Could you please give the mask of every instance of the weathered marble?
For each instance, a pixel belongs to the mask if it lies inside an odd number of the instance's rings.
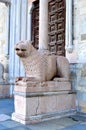
[[[16,80],[14,90],[15,107],[15,111],[12,115],[12,119],[20,122],[24,124],[39,122],[48,119],[54,118],[59,115],[58,113],[64,112],[64,113],[69,111],[70,112],[76,109],[75,96],[75,92],[74,94],[71,90],[71,84],[69,81],[69,77],[70,73],[69,68],[69,64],[68,60],[64,57],[62,56],[58,56],[42,53],[41,53],[34,48],[31,41],[21,41],[15,45],[15,50],[17,55],[19,56],[23,63],[25,69],[26,75],[26,77],[18,77]]]
[[[39,82],[41,83],[30,81],[26,82],[20,81],[18,81],[15,86],[14,89],[14,91],[26,93],[26,92],[30,93],[39,92],[45,92],[46,91],[47,92],[60,91],[64,90],[63,91],[67,90],[71,90],[71,83],[67,81],[62,81],[64,82],[60,81],[51,81],[41,82],[43,83]]]
[[[33,44],[32,41],[21,41],[15,45],[15,49],[16,53],[20,58],[24,66],[24,67],[26,74],[26,78],[21,78],[21,77],[16,80],[24,80],[35,81],[33,80],[40,82],[52,80],[54,77],[67,78],[65,79],[69,80],[69,72],[70,74],[69,68],[69,64],[68,60],[64,57],[62,56],[58,56],[47,54],[43,54],[36,50],[32,45]]]
[[[18,85],[15,85],[14,90],[15,109],[14,113],[12,115],[12,119],[16,121],[20,122],[24,124],[28,124],[36,122],[44,121],[45,120],[59,117],[75,112],[76,108],[75,97],[76,99],[75,92],[74,94],[71,90],[71,84],[69,82],[51,81],[46,82],[37,84],[32,82],[31,83],[29,82],[17,81],[19,82]]]
[[[86,98],[86,70],[85,72],[86,68],[86,63],[82,63],[80,64],[71,64],[70,71],[71,69],[71,74],[70,78],[71,76],[72,85],[72,89],[76,90],[77,92],[76,98],[77,106],[77,111],[85,113],[86,111],[85,112],[86,108],[86,104],[85,106]]]

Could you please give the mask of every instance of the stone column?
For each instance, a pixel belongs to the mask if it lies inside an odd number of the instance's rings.
[[[48,50],[48,0],[40,0],[39,7],[39,50]]]
[[[66,0],[66,50],[70,53],[72,53],[73,49],[73,44],[72,37],[73,39],[72,34],[72,0]]]
[[[28,25],[27,29],[28,27],[27,32],[27,40],[31,40],[31,25],[32,27],[31,22],[32,22],[31,19],[32,15],[32,11],[34,7],[33,3],[31,2],[29,2],[28,5],[28,22],[27,27]]]
[[[67,50],[69,39],[69,16],[68,18],[69,12],[68,13],[69,9],[69,0],[66,0],[66,32],[65,30],[66,34],[65,37],[65,41],[66,45],[65,43],[65,49]]]

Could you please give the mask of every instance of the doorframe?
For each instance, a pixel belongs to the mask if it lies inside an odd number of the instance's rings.
[[[68,53],[72,53],[73,51],[73,0],[66,0],[66,19],[65,32],[65,48]]]
[[[65,28],[65,51],[66,51],[65,54],[66,54],[66,52],[70,53],[74,52],[73,51],[73,0],[65,0],[66,8],[66,20],[65,25],[66,23]],[[33,6],[32,7],[31,9],[31,3],[28,4],[31,10],[32,13]],[[30,21],[31,24],[31,18],[29,19]],[[32,5],[33,5],[33,1],[32,0]],[[31,13],[31,15],[32,15],[32,14]],[[31,28],[30,27],[30,29],[31,29]],[[30,31],[31,33],[31,30]],[[30,40],[31,40],[31,39],[30,38]],[[65,56],[66,56],[66,55],[65,55]]]

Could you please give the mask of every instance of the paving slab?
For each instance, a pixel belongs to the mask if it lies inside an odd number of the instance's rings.
[[[33,130],[59,130],[66,127],[74,125],[80,123],[76,121],[74,121],[71,119],[67,117],[67,118],[53,119],[54,120],[45,121],[43,122],[30,125],[27,125],[27,127],[32,129]]]
[[[0,114],[0,123],[1,121],[5,121],[11,118],[9,117],[11,116],[9,116],[5,114]]]
[[[9,128],[11,129],[7,128],[9,129],[3,129],[6,130],[32,130],[26,127],[24,127],[18,126],[20,127]]]
[[[2,125],[0,125],[0,130],[2,130],[6,129],[6,127]]]
[[[86,130],[86,124],[76,124],[78,125],[74,125],[70,127],[66,127],[66,128],[60,130]]]
[[[0,124],[8,128],[11,128],[16,127],[21,125],[22,127],[23,125],[19,123],[12,120],[8,120],[6,121],[0,122]]]
[[[14,110],[14,99],[12,98],[8,98],[10,99],[0,99],[0,114],[5,114],[11,116],[11,115]]]

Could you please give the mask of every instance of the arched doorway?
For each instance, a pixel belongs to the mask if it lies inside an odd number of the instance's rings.
[[[49,25],[48,23],[49,27],[48,25],[49,34],[48,32],[49,40],[49,48],[50,52],[54,54],[59,55],[65,56],[65,13],[66,11],[65,0],[48,0],[48,21]],[[39,1],[35,1],[34,4],[34,8],[32,14],[32,39],[34,42],[34,47],[38,49],[39,37]]]

